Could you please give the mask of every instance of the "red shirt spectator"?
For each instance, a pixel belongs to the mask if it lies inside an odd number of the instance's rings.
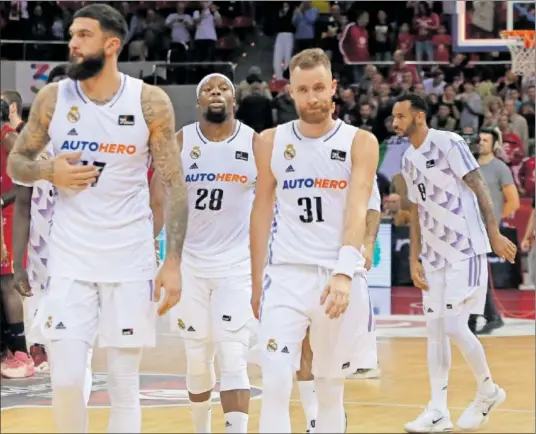
[[[440,20],[437,14],[433,13],[427,3],[423,2],[420,2],[419,7],[419,11],[418,15],[414,18],[413,22],[413,26],[415,30],[416,36],[417,41],[425,41],[430,39],[433,35],[440,24]]]
[[[354,62],[367,61],[370,59],[368,45],[369,38],[366,26],[368,23],[368,13],[364,12],[359,16],[357,23],[351,23],[346,26],[340,38],[339,47],[345,61],[346,62]]]
[[[409,26],[407,23],[403,23],[400,28],[397,40],[397,49],[403,51],[405,59],[409,59],[412,58],[413,52],[414,42],[414,36],[409,33]]]
[[[450,35],[446,34],[446,30],[444,26],[440,25],[438,29],[438,33],[432,37],[432,42],[434,46],[434,60],[441,62],[449,62],[450,58],[450,50],[452,43],[452,39]]]
[[[519,182],[520,189],[522,194],[534,197],[535,193],[535,181],[536,161],[535,157],[531,157],[524,160],[522,164],[518,174]]]
[[[412,79],[413,85],[421,82],[420,77],[414,65],[409,65],[405,64],[404,60],[404,56],[401,50],[397,50],[393,56],[394,64],[389,74],[388,80],[391,87],[395,87],[401,84],[403,80],[404,73],[410,72],[412,75]]]

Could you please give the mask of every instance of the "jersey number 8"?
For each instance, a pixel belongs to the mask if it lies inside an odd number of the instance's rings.
[[[304,214],[300,215],[299,218],[303,223],[322,222],[324,221],[323,217],[322,208],[322,197],[302,197],[298,198],[297,202],[299,206],[304,207]]]
[[[421,198],[423,202],[426,201],[426,189],[424,183],[420,183],[416,185],[420,194]]]
[[[91,163],[92,164],[97,168],[98,172],[95,182],[91,184],[91,188],[96,186],[103,171],[107,163],[103,162],[99,162],[95,161]],[[85,166],[89,165],[90,162],[86,160],[81,160],[81,164]]]
[[[213,211],[217,211],[221,209],[222,205],[223,193],[223,189],[216,189],[210,190],[201,188],[197,190],[197,195],[198,197],[195,203],[195,209],[201,210],[205,210],[207,207],[207,201],[208,203],[208,208]]]

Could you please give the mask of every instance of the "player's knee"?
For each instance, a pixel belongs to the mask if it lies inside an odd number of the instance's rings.
[[[201,394],[209,391],[213,389],[216,383],[216,378],[215,374],[213,357],[206,342],[189,339],[185,341],[187,360],[187,377],[186,379],[188,391],[193,394]]]
[[[51,360],[50,369],[51,384],[54,391],[66,390],[83,391],[85,379],[86,365],[87,345],[84,341],[65,340],[63,341],[54,341],[49,344],[49,356]]]
[[[460,345],[460,344],[465,345],[467,341],[472,341],[471,337],[473,336],[468,324],[468,319],[463,315],[459,315],[457,316],[449,316],[444,318],[444,331],[447,337],[452,340],[455,344]]]
[[[312,373],[312,365],[313,355],[310,343],[308,334],[307,334],[302,344],[302,349],[301,353],[300,366],[299,370],[295,373],[298,381],[311,381],[314,377]]]
[[[289,400],[292,389],[293,381],[293,366],[288,360],[279,357],[273,358],[263,355],[262,366],[262,373],[263,393],[266,394],[274,393],[284,399],[288,397]]]
[[[141,348],[116,348],[110,347],[107,352],[107,371],[108,389],[111,401],[114,406],[125,407],[134,407],[139,405],[139,367],[141,359]]]
[[[320,378],[316,377],[315,380],[315,390],[319,405],[324,406],[339,405],[343,399],[344,393],[344,381],[340,379],[324,378]]]
[[[221,374],[220,383],[220,391],[239,390],[250,389],[250,384],[247,369],[247,361],[248,347],[240,342],[235,342],[226,341],[217,343],[217,351],[220,367]]]

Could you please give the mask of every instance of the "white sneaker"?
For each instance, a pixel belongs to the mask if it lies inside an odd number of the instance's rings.
[[[449,432],[453,430],[453,425],[450,418],[450,414],[448,410],[442,411],[431,408],[429,403],[429,407],[420,415],[415,420],[404,425],[405,431],[409,433],[426,433],[445,432]]]
[[[495,393],[490,397],[481,395],[477,395],[476,399],[473,401],[460,417],[456,423],[459,428],[463,430],[475,430],[479,428],[488,421],[490,412],[496,408],[506,400],[506,393],[503,389],[496,385],[495,386]]]
[[[378,368],[376,369],[357,369],[354,373],[350,374],[345,378],[349,379],[378,379],[380,376],[380,369]]]

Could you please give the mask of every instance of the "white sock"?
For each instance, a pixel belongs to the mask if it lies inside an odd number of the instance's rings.
[[[87,407],[91,395],[92,385],[92,358],[93,350],[91,347],[88,351],[87,360],[87,364],[85,376],[84,387],[84,399]]]
[[[479,394],[487,396],[492,396],[495,392],[495,388],[487,361],[484,349],[477,337],[471,332],[468,326],[468,315],[457,316],[445,318],[445,322],[449,337],[453,340],[460,350],[466,361],[470,367],[477,381]]]
[[[345,415],[344,406],[344,381],[339,379],[317,378],[315,380],[315,388],[318,399],[318,416],[316,422],[316,433],[344,433],[344,427]]]
[[[225,424],[225,429],[226,433],[247,433],[248,423],[248,414],[240,412],[230,412],[224,414]]]
[[[443,318],[427,318],[427,358],[431,392],[431,406],[435,409],[442,411],[447,411],[447,394],[448,380],[451,363],[451,353],[450,342],[445,332]]]
[[[141,348],[112,348],[107,348],[107,373],[108,391],[110,398],[111,406],[108,427],[108,433],[137,433],[141,432],[142,419],[141,414],[139,369],[142,352]]]
[[[313,379],[309,381],[297,381],[300,397],[300,399],[307,423],[307,428],[310,433],[314,433],[315,423],[317,415],[318,409],[318,403],[315,391],[315,383]]]
[[[211,433],[211,410],[212,406],[211,399],[204,402],[190,402],[190,405],[195,433]]]

